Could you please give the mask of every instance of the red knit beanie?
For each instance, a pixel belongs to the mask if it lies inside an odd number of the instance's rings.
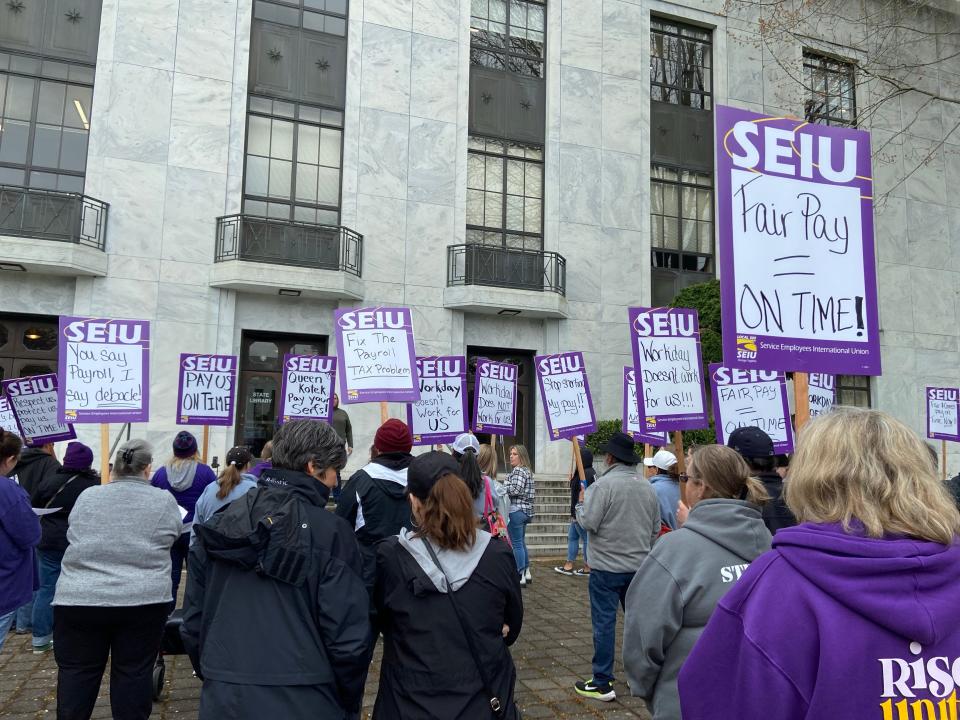
[[[405,423],[392,417],[384,423],[376,432],[374,440],[374,446],[381,453],[410,453],[412,446],[412,436],[408,427]]]

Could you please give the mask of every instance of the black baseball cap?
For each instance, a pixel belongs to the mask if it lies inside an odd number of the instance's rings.
[[[446,453],[432,451],[414,457],[407,470],[407,491],[421,500],[426,500],[433,486],[441,476],[448,474],[459,475],[460,470],[459,466],[452,456]]]
[[[760,428],[753,426],[736,428],[728,437],[727,446],[733,449],[746,459],[771,457],[775,455],[773,442],[769,435]]]

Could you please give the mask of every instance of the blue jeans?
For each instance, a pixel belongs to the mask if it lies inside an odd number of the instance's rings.
[[[593,631],[594,653],[592,662],[593,680],[597,683],[614,682],[613,669],[615,653],[617,614],[617,604],[624,606],[627,591],[635,573],[618,573],[598,570],[592,567],[589,580],[589,593]]]
[[[36,590],[32,596],[29,602],[19,608],[16,612],[16,619],[15,626],[18,633],[25,633],[32,630],[32,621],[33,609],[36,596]]]
[[[531,521],[531,517],[522,510],[509,513],[508,533],[512,544],[518,571],[524,571],[529,565],[529,560],[525,543],[525,534],[527,524]]]
[[[17,611],[13,610],[4,615],[0,615],[0,650],[1,652],[8,633],[14,622],[15,622]]]
[[[40,569],[40,589],[35,593],[32,618],[33,624],[33,634],[32,645],[37,646],[42,646],[53,640],[53,609],[51,604],[54,597],[57,581],[60,575],[62,561],[64,553],[60,551],[53,551],[37,550]]]
[[[584,564],[588,565],[587,551],[588,541],[588,536],[586,531],[575,521],[571,521],[569,525],[568,534],[568,546],[567,561],[572,564],[576,559],[578,554],[580,542],[582,539]]]

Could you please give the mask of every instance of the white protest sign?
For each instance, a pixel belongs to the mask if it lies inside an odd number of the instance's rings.
[[[0,384],[9,401],[19,428],[19,432],[28,446],[40,446],[48,443],[74,439],[76,435],[73,425],[58,422],[58,387],[56,374],[45,374],[31,377],[6,380]]]
[[[835,376],[817,373],[810,373],[808,381],[809,416],[813,418],[828,412],[832,409],[835,403]]]
[[[939,387],[926,387],[927,409],[927,436],[930,438],[960,442],[960,421],[958,421],[958,404],[960,404],[960,392],[957,388]]]
[[[737,428],[751,426],[759,427],[773,440],[775,453],[784,454],[793,452],[793,431],[790,418],[784,373],[761,370],[745,370],[725,367],[719,364],[711,364],[709,368],[713,385],[713,408],[717,442],[725,445],[730,434]]]
[[[479,359],[476,366],[475,394],[473,428],[477,432],[482,432],[498,435],[513,436],[516,430],[515,421],[518,368],[515,364],[501,363],[485,359]]]
[[[341,399],[346,403],[375,402],[416,402],[419,398],[419,384],[417,376],[411,310],[405,307],[378,307],[374,308],[338,309],[333,313],[337,347],[340,360],[340,377]]]
[[[588,434],[596,431],[596,425],[582,352],[566,352],[553,355],[535,356],[535,363],[547,425],[548,433],[551,440],[570,439],[579,435]]]
[[[466,376],[466,358],[462,356],[447,356],[443,357],[418,357],[416,361],[420,380],[420,400],[407,406],[407,422],[413,436],[414,445],[429,445],[453,441],[458,435],[468,431]]]
[[[298,419],[316,419],[330,422],[334,410],[332,400],[337,363],[337,357],[327,356],[286,354],[284,358],[284,373],[281,390],[281,401],[279,415],[281,424]]]
[[[238,356],[190,354],[181,354],[177,415],[177,424],[192,425],[221,425],[228,426],[233,424],[234,396],[238,363]]]
[[[6,397],[0,396],[0,429],[19,435],[19,431],[13,411]]]

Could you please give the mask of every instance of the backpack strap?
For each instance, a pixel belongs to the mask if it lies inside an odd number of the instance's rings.
[[[44,508],[49,508],[53,502],[66,487],[74,480],[79,476],[79,474],[75,474],[69,478],[56,492],[44,506]]]

